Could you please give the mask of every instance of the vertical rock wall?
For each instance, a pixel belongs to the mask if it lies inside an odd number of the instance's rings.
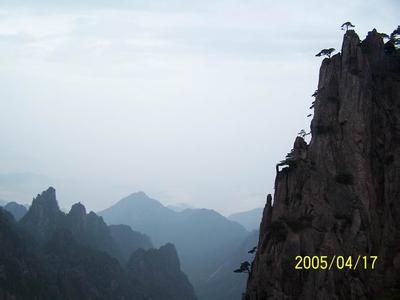
[[[267,201],[260,230],[259,248],[253,264],[244,299],[391,299],[400,294],[400,54],[388,52],[380,34],[373,30],[362,43],[354,31],[349,30],[344,37],[341,53],[323,61],[321,66],[314,115],[311,125],[312,138],[308,146],[299,136],[295,141],[292,161],[289,166],[277,172],[274,198]],[[362,268],[337,270],[294,270],[296,255],[339,256],[378,255],[375,270],[366,270]]]

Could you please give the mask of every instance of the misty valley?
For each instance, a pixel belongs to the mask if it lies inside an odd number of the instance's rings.
[[[239,299],[245,288],[247,277],[243,274],[234,274],[233,271],[241,261],[250,260],[254,256],[247,251],[257,244],[258,234],[256,227],[249,231],[236,221],[232,221],[212,210],[204,209],[185,209],[181,211],[175,211],[150,198],[143,192],[134,193],[122,199],[109,208],[97,213],[87,212],[83,204],[76,202],[66,214],[60,210],[54,187],[50,187],[34,198],[29,208],[14,202],[7,203],[0,210],[1,225],[0,230],[0,254],[1,272],[0,299],[13,299],[17,294],[17,299],[29,299],[33,295],[41,299]],[[253,223],[258,225],[262,215],[250,212],[235,216],[236,220],[254,218]]]

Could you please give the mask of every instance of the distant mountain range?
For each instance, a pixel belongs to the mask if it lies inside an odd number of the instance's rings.
[[[54,189],[50,188],[34,199],[29,210],[23,205],[13,202],[7,203],[3,208],[13,215],[25,232],[41,244],[49,243],[58,238],[72,239],[76,247],[83,247],[101,252],[118,259],[122,272],[126,272],[124,265],[128,269],[135,265],[138,270],[143,266],[139,263],[142,259],[148,271],[139,271],[148,275],[144,281],[130,272],[130,277],[142,284],[141,289],[146,290],[154,280],[160,283],[165,291],[166,286],[173,284],[168,278],[157,278],[158,269],[166,262],[159,258],[158,264],[152,265],[149,260],[156,259],[165,248],[150,250],[154,247],[172,243],[166,252],[170,254],[175,244],[177,249],[176,258],[179,263],[174,263],[173,270],[180,266],[180,259],[183,271],[188,275],[195,288],[196,293],[201,300],[240,300],[247,279],[245,275],[233,273],[243,260],[252,260],[252,255],[246,252],[257,244],[258,235],[253,232],[248,232],[240,223],[250,229],[257,227],[260,218],[258,209],[232,215],[230,220],[212,210],[204,209],[193,209],[184,204],[168,207],[140,192],[131,194],[106,210],[99,212],[99,216],[93,212],[87,213],[85,207],[80,203],[74,204],[68,213],[62,212],[58,206]],[[187,293],[192,286],[187,280],[183,293]],[[183,277],[184,273],[175,272],[174,276]],[[114,225],[108,225],[103,221],[102,216],[108,223]],[[165,273],[170,268],[163,267]],[[67,232],[60,232],[61,228]],[[54,237],[55,233],[61,237]],[[170,259],[175,255],[169,255]]]
[[[172,204],[166,205],[166,207],[177,212],[180,212],[186,209],[191,209],[195,208],[193,207],[192,206],[185,203],[178,203],[176,204]]]
[[[196,299],[193,288],[186,276],[181,270],[177,252],[173,244],[168,244],[158,249],[148,249],[151,245],[150,239],[141,233],[135,232],[126,226],[109,226],[93,212],[87,214],[84,206],[79,203],[73,205],[68,215],[60,211],[53,188],[49,188],[34,199],[28,211],[18,223],[8,211],[0,207],[0,264],[1,268],[0,299],[144,299],[165,300]]]
[[[144,233],[150,237],[156,246],[171,242],[176,246],[183,269],[194,286],[197,294],[208,295],[202,299],[212,300],[223,299],[212,295],[206,291],[216,289],[216,281],[209,279],[213,274],[227,262],[248,237],[250,233],[239,223],[229,220],[215,211],[207,209],[186,209],[182,211],[176,211],[164,206],[158,201],[149,197],[144,192],[136,192],[121,200],[109,208],[98,213],[110,224],[127,224],[134,230]],[[239,278],[240,284],[234,281],[227,281],[225,287],[230,285],[230,289],[223,290],[221,294],[238,286],[243,289],[246,278],[233,273],[233,268],[231,273]],[[236,296],[229,299],[241,299],[241,291],[237,292]]]
[[[10,202],[4,205],[4,209],[11,213],[16,220],[18,221],[26,214],[28,210],[27,207],[21,204],[19,204],[15,202]]]
[[[233,270],[239,268],[241,262],[247,261],[251,262],[254,258],[254,254],[247,253],[249,250],[254,248],[258,243],[259,232],[255,230],[250,233],[235,250],[226,259],[217,269],[215,272],[210,275],[203,288],[201,285],[197,290],[197,296],[201,299],[211,299],[226,300],[241,299],[241,296],[246,287],[247,273],[234,273]]]
[[[228,219],[239,223],[243,226],[248,230],[250,231],[255,230],[259,230],[263,212],[263,208],[256,208],[251,210],[237,213],[228,216]]]

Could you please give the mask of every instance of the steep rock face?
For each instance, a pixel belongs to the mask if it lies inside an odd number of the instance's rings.
[[[321,67],[314,116],[311,126],[312,138],[309,146],[300,138],[296,139],[293,151],[293,159],[277,174],[273,206],[270,196],[267,201],[260,230],[259,248],[253,264],[244,299],[377,299],[399,295],[400,291],[400,180],[400,60],[398,53],[387,53],[380,34],[373,30],[362,43],[353,30],[345,34],[341,53],[324,60]],[[361,255],[378,255],[375,270],[364,270],[360,268],[353,270],[294,270],[296,255],[356,256]]]
[[[29,299],[30,295],[35,295],[42,296],[45,287],[42,282],[38,278],[38,268],[40,265],[36,260],[36,256],[26,242],[26,238],[22,233],[18,231],[17,224],[11,214],[3,208],[0,208],[0,294],[0,299]],[[19,298],[15,298],[18,294]]]
[[[50,237],[53,232],[55,228],[59,227],[62,223],[63,219],[65,215],[60,211],[56,198],[56,193],[54,187],[50,187],[45,191],[44,191],[35,198],[33,199],[31,207],[28,211],[20,221],[20,224],[33,236],[40,241],[43,241]]]
[[[115,242],[112,238],[108,227],[101,217],[92,212],[86,215],[86,208],[80,203],[74,204],[67,215],[60,211],[56,197],[56,193],[54,188],[51,187],[43,192],[34,199],[30,208],[20,222],[20,225],[39,242],[47,241],[52,236],[55,231],[61,228],[68,229],[79,243],[97,250],[104,251],[117,258],[122,259],[120,250]]]
[[[181,270],[178,256],[174,245],[170,244],[166,244],[158,249],[152,249],[148,250],[140,249],[133,253],[127,266],[128,271],[134,279],[142,284],[151,292],[152,290],[151,299],[158,300],[179,300],[183,299],[188,300],[195,300],[196,298],[194,290],[187,277]]]
[[[97,216],[93,211],[86,215],[86,208],[80,203],[76,203],[71,208],[70,212],[67,214],[64,222],[65,228],[69,229],[76,240],[83,245],[105,252],[121,260],[122,258],[121,250],[115,242],[107,225],[100,216]]]
[[[74,237],[69,230],[62,228],[57,228],[50,238],[44,245],[41,255],[41,266],[45,278],[41,278],[41,282],[45,282],[46,286],[46,299],[149,299],[148,294],[141,284],[129,280],[128,276],[117,260],[105,253],[82,245]]]
[[[43,248],[32,244],[32,240],[22,231],[9,213],[0,207],[0,299],[10,300],[15,299],[112,299],[149,299],[148,293],[140,284],[128,280],[128,276],[120,266],[117,260],[102,252],[79,245],[68,230],[61,228],[55,229],[48,240],[44,241]]]

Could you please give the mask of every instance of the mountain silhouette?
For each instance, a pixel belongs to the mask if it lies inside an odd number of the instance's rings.
[[[255,230],[259,230],[260,223],[262,218],[263,208],[256,208],[251,210],[235,213],[228,216],[228,219],[237,222],[243,226],[248,230],[250,231]]]
[[[158,249],[140,249],[144,245],[148,248],[151,244],[149,238],[142,234],[133,231],[126,225],[108,227],[101,217],[92,212],[87,214],[84,206],[80,203],[73,205],[69,213],[65,214],[59,210],[54,187],[51,187],[36,197],[26,215],[18,223],[6,209],[0,208],[0,264],[1,268],[0,299],[124,299],[163,300],[196,299],[192,285],[181,270],[178,255],[173,245],[167,245]],[[140,260],[139,264],[132,264],[132,257],[137,257],[138,253],[150,259]],[[123,252],[120,247],[128,246]],[[127,258],[129,250],[134,251],[135,255],[131,252]]]
[[[138,192],[125,197],[112,206],[98,213],[110,224],[127,224],[134,230],[147,234],[151,239],[156,247],[166,243],[173,243],[177,249],[183,270],[188,276],[198,295],[200,286],[202,290],[207,289],[208,278],[214,273],[245,239],[249,233],[244,227],[237,223],[229,220],[215,211],[207,209],[186,209],[180,212],[174,211],[166,207],[156,200],[149,197],[144,192]]]

